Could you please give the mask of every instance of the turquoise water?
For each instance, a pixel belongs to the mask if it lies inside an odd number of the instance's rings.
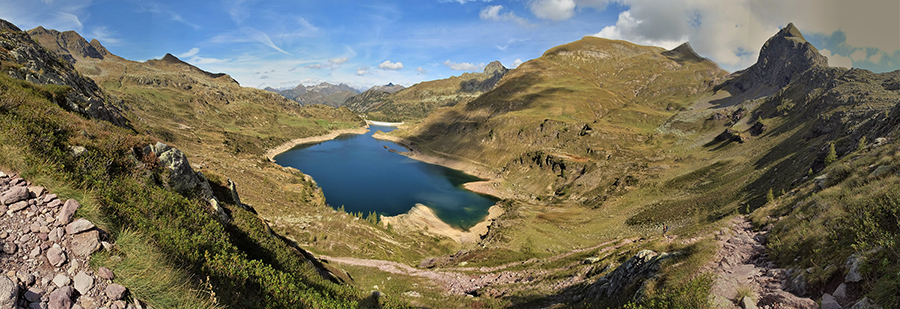
[[[498,200],[492,197],[475,193],[462,188],[463,183],[481,180],[459,171],[410,159],[402,155],[390,152],[384,146],[400,151],[408,150],[393,142],[376,140],[371,135],[376,131],[390,132],[394,127],[370,126],[369,133],[358,135],[342,135],[333,140],[314,144],[301,145],[274,157],[278,164],[295,168],[313,177],[324,193],[328,204],[337,209],[342,205],[348,213],[361,212],[365,215],[372,211],[389,216],[406,213],[419,202],[434,210],[440,219],[452,226],[467,229],[483,219],[488,214],[487,210]]]

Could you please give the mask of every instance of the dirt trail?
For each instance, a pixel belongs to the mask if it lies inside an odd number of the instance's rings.
[[[751,224],[744,216],[733,218],[729,223],[729,228],[719,232],[717,236],[719,249],[714,259],[700,270],[701,272],[708,271],[716,275],[716,280],[713,285],[711,292],[713,296],[713,307],[718,308],[741,308],[738,303],[742,300],[737,298],[738,290],[749,288],[752,292],[751,301],[760,308],[818,308],[817,304],[812,299],[799,297],[784,290],[790,278],[787,270],[778,268],[768,258],[764,244],[766,239],[767,231],[753,231]]]
[[[459,295],[472,294],[481,288],[499,286],[514,283],[527,283],[541,279],[547,276],[565,269],[582,265],[581,261],[577,261],[557,269],[548,270],[539,268],[519,270],[503,270],[511,267],[529,264],[552,262],[579,253],[605,247],[596,254],[600,255],[634,242],[633,238],[622,241],[611,241],[587,248],[574,250],[542,259],[534,259],[506,264],[494,267],[464,267],[437,269],[422,269],[413,267],[400,263],[390,261],[344,257],[319,256],[320,260],[350,265],[378,268],[379,270],[396,274],[424,277],[444,288],[448,293]],[[565,280],[554,285],[557,288],[564,288],[581,282],[581,280]]]

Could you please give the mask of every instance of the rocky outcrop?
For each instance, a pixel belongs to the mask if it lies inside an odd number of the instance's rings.
[[[51,84],[71,87],[71,89],[55,95],[54,100],[61,106],[67,109],[93,118],[107,121],[119,126],[127,126],[127,121],[122,114],[123,103],[117,99],[102,92],[93,80],[84,77],[77,73],[71,63],[59,59],[57,55],[47,50],[33,40],[29,35],[10,23],[3,21],[3,25],[0,31],[0,60],[14,65],[8,67],[4,63],[5,74],[15,78],[42,85]]]
[[[108,235],[86,219],[78,218],[72,221],[70,215],[81,206],[77,201],[71,199],[63,202],[54,194],[48,193],[44,188],[33,186],[23,179],[0,173],[0,196],[18,196],[23,191],[28,193],[24,199],[14,203],[25,203],[27,207],[15,210],[9,209],[0,213],[0,242],[5,250],[0,256],[0,308],[128,308],[133,306],[140,308],[136,299],[130,304],[126,302],[127,287],[112,283],[114,276],[111,270],[100,266],[95,272],[88,262],[91,254],[103,248],[111,249],[114,245],[104,241]],[[3,202],[0,207],[11,206]]]
[[[798,29],[791,22],[763,45],[756,63],[747,69],[733,74],[738,77],[726,83],[734,91],[742,93],[759,86],[772,86],[776,88],[784,87],[809,69],[827,67],[827,58],[821,55],[815,47],[805,39]]]
[[[676,255],[668,253],[659,253],[649,250],[642,250],[607,274],[597,279],[594,283],[590,285],[585,295],[586,299],[601,300],[601,299],[618,298],[626,300],[639,298],[643,289],[644,280],[655,277],[661,267],[661,263]],[[634,295],[628,295],[624,294],[628,288],[639,282],[641,287],[636,291]]]
[[[176,148],[171,147],[161,142],[158,142],[154,145],[146,145],[143,150],[144,155],[152,154],[156,156],[161,164],[166,167],[169,171],[167,183],[171,188],[184,195],[190,195],[195,194],[208,202],[221,221],[226,222],[230,220],[227,214],[213,193],[208,181],[202,172],[194,171],[183,152]]]

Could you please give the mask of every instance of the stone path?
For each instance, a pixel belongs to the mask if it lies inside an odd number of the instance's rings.
[[[92,253],[104,247],[107,251],[114,246],[104,240],[109,236],[86,219],[72,217],[81,204],[71,199],[62,201],[42,187],[36,186],[21,178],[0,172],[0,262],[0,309],[13,308],[44,309],[96,308],[113,309],[139,309],[146,308],[136,298],[126,302],[127,288],[113,282],[115,276],[108,268],[101,267],[94,271],[87,262]]]
[[[714,259],[700,271],[710,271],[716,275],[716,280],[711,291],[714,307],[719,308],[819,308],[815,301],[809,298],[799,297],[785,290],[792,285],[790,271],[786,269],[778,268],[768,258],[765,247],[766,231],[753,231],[751,224],[747,219],[741,216],[731,220],[729,224],[730,228],[721,230],[717,235],[719,249]],[[751,296],[737,299],[739,289],[752,291]]]

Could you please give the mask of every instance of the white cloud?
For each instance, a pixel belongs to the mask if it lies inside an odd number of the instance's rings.
[[[531,2],[529,6],[532,12],[539,18],[559,21],[571,18],[573,16],[576,5],[574,0],[535,0]]]
[[[623,40],[627,40],[637,44],[646,45],[659,46],[668,49],[674,48],[688,40],[686,35],[675,40],[655,39],[645,37],[643,34],[637,31],[644,21],[635,19],[632,15],[630,11],[621,12],[615,25],[605,27],[598,33],[593,36],[610,39]]]
[[[363,66],[365,67],[361,67],[357,68],[356,73],[356,75],[361,76],[363,76],[373,74],[369,69],[371,69],[367,66]]]
[[[520,59],[516,59],[513,63],[512,68],[516,68],[522,64],[524,62]]]
[[[426,74],[427,72],[427,70],[422,68],[420,65],[419,67],[417,67],[416,71],[420,74]]]
[[[192,48],[188,51],[184,53],[176,55],[176,57],[181,58],[188,58],[198,54],[200,50],[198,50],[200,49],[195,47],[193,48]]]
[[[484,69],[485,65],[484,63],[477,64],[467,63],[466,62],[462,63],[456,63],[449,61],[451,60],[446,60],[443,64],[452,70],[461,71],[479,71]]]
[[[403,68],[404,67],[402,63],[400,62],[393,63],[389,61],[386,61],[378,65],[378,69],[379,68],[383,70],[399,70]]]
[[[492,6],[488,6],[482,9],[479,14],[479,18],[482,20],[493,21],[512,21],[517,23],[523,26],[529,26],[528,21],[523,18],[518,16],[512,11],[501,13],[503,9],[503,5],[496,5]]]
[[[855,61],[859,61],[864,60],[867,58],[867,54],[865,50],[864,49],[860,49],[855,52],[853,52],[850,56],[851,59]]]
[[[104,26],[94,28],[92,32],[91,31],[91,36],[101,42],[101,44],[114,46],[119,45],[123,42],[121,39],[114,37],[114,33],[108,30],[108,28]]]
[[[332,58],[327,61],[333,66],[337,66],[342,64],[348,61],[349,59],[349,57],[348,57],[344,56],[346,57]]]
[[[305,66],[305,68],[314,69],[321,69],[326,66],[320,63],[315,63],[317,64],[312,64]]]
[[[171,19],[178,22],[182,23],[194,29],[194,30],[198,30],[202,27],[198,25],[190,22],[184,19],[183,18],[180,14],[172,13],[171,14]]]
[[[196,56],[194,56],[190,58],[189,62],[196,65],[197,64],[212,64],[228,62],[232,60],[232,59],[207,58]]]
[[[875,63],[879,63],[882,57],[883,52],[878,52],[870,57],[869,60],[870,62]]]
[[[471,2],[478,2],[479,0],[441,0],[438,2],[446,3],[451,2],[455,2],[461,4],[465,4]],[[490,2],[493,0],[480,0],[482,2]]]
[[[833,55],[828,49],[823,49],[819,52],[828,59],[828,65],[835,67],[843,67],[848,68],[852,67],[852,61],[851,57],[846,57],[838,55]]]
[[[258,42],[287,55],[292,55],[292,54],[282,49],[276,45],[266,33],[251,27],[244,27],[239,30],[239,32],[229,32],[220,34],[215,36],[208,41],[218,43],[235,43]]]

